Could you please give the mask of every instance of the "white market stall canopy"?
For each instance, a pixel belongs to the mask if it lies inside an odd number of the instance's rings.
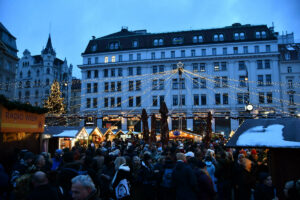
[[[226,146],[231,147],[245,147],[280,148],[300,148],[300,119],[296,118],[279,118],[277,119],[251,119],[247,120],[238,128],[236,132],[226,145]]]

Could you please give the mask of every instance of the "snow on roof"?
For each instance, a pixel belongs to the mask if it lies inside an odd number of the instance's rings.
[[[250,147],[273,148],[300,148],[300,118],[273,118],[271,119],[247,119],[236,131],[230,140],[226,144],[227,147]]]
[[[53,135],[53,137],[60,137],[61,138],[66,137],[75,138],[78,132],[78,130],[66,130],[61,133],[56,135]]]
[[[256,126],[245,131],[238,139],[236,143],[239,146],[252,146],[256,147],[261,146],[284,147],[293,147],[300,146],[300,142],[297,142],[284,140],[283,133],[283,131],[284,125],[278,124],[274,124],[270,125],[265,128],[262,126]]]

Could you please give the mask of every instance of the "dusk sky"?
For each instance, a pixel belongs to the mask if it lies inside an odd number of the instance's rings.
[[[129,30],[134,30],[147,29],[147,31],[152,33],[178,31],[182,30],[216,28],[227,26],[237,22],[244,24],[251,24],[255,25],[264,24],[271,26],[274,21],[275,30],[281,34],[283,32],[294,32],[295,42],[300,42],[300,0],[294,0],[184,0],[84,0],[0,0],[0,21],[17,39],[18,56],[21,57],[24,50],[27,49],[34,55],[40,54],[42,49],[46,44],[50,32],[51,34],[53,47],[55,48],[58,58],[63,59],[66,57],[69,64],[72,63],[74,67],[73,76],[81,78],[80,70],[76,66],[82,63],[82,59],[81,54],[85,49],[92,36],[100,37],[111,33],[120,31],[122,26],[127,26]]]

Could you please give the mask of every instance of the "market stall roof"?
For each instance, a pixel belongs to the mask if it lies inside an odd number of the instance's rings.
[[[98,127],[85,127],[86,132],[90,135],[95,129],[96,128]]]
[[[263,147],[270,148],[300,148],[300,119],[296,118],[277,118],[275,119],[248,119],[238,128],[236,132],[226,145],[228,147],[258,147],[265,148]]]
[[[53,136],[54,137],[58,137],[55,135],[57,135],[65,131],[72,130],[76,130],[78,132],[84,127],[73,127],[57,126],[46,126],[44,130],[44,133],[42,134],[48,134]]]
[[[98,127],[100,131],[104,136],[109,129],[107,128],[100,128]]]
[[[75,138],[76,136],[79,132],[78,130],[66,130],[61,133],[56,135],[53,135],[53,137],[57,137],[62,138],[66,137],[71,138]]]
[[[118,134],[120,132],[124,134],[124,132],[120,129],[114,129],[112,130],[113,134],[117,135],[115,134]]]

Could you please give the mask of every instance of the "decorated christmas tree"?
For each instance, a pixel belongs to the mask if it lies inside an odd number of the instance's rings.
[[[45,102],[44,107],[48,109],[48,113],[51,114],[61,114],[65,113],[65,105],[63,104],[64,98],[61,97],[61,93],[59,83],[56,81],[55,80],[51,86],[51,92],[48,98]]]

